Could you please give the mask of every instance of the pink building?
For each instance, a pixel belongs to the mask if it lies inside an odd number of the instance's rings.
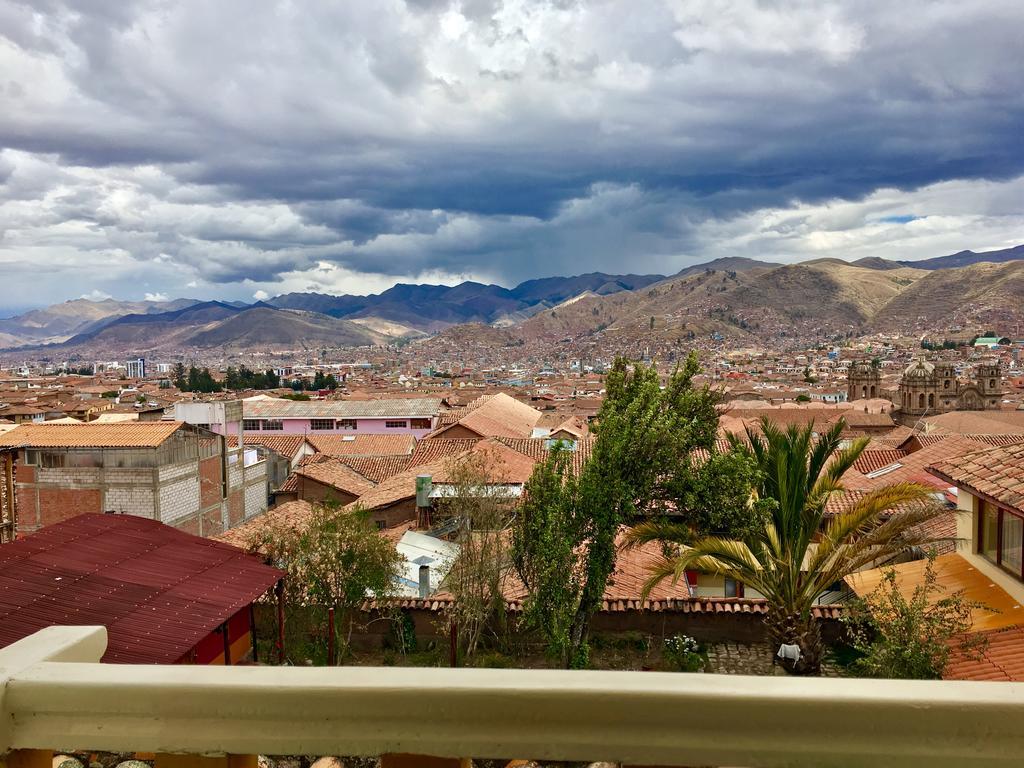
[[[246,434],[410,434],[421,438],[436,428],[443,401],[439,398],[395,398],[397,399],[330,401],[292,401],[280,399],[256,399],[243,401],[243,429]]]

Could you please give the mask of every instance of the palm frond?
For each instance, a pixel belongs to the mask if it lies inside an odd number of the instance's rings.
[[[651,542],[665,542],[677,544],[690,544],[694,539],[692,530],[687,526],[681,523],[662,519],[651,519],[633,526],[624,534],[625,549],[632,549]]]

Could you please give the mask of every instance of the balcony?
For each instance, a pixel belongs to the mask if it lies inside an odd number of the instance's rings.
[[[0,651],[0,755],[12,750],[147,752],[159,755],[234,756],[216,765],[252,765],[252,754],[356,755],[415,754],[454,758],[471,757],[620,762],[631,765],[858,766],[910,766],[1019,765],[1024,749],[1024,685],[1007,683],[935,682],[740,677],[694,674],[458,669],[144,666],[98,664],[106,644],[106,630],[98,627],[51,627]],[[10,752],[8,765],[49,764],[48,753]],[[215,765],[211,761],[172,759],[165,765]]]

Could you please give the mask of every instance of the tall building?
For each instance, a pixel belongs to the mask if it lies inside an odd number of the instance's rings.
[[[860,399],[872,399],[881,396],[881,369],[870,361],[860,360],[853,363],[849,369],[847,383],[847,401],[854,401]]]
[[[141,379],[146,377],[146,368],[145,359],[140,357],[136,360],[127,361],[125,365],[126,373],[127,378],[134,379]]]
[[[974,379],[967,381],[959,380],[954,366],[947,363],[934,364],[922,357],[914,360],[905,370],[899,386],[899,403],[901,411],[904,415],[916,417],[959,410],[974,411],[998,408],[1002,394],[1001,371],[999,364],[979,364],[974,371]]]

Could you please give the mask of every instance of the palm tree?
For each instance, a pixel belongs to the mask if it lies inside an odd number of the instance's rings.
[[[845,424],[842,420],[816,439],[812,425],[780,429],[767,419],[762,419],[759,432],[746,429],[749,446],[735,436],[729,435],[734,450],[746,451],[757,463],[763,476],[751,497],[762,500],[759,506],[768,507],[766,524],[740,541],[713,535],[697,536],[688,527],[660,522],[643,523],[633,528],[628,537],[631,544],[658,541],[677,544],[677,552],[654,566],[645,588],[645,595],[666,577],[678,581],[689,568],[717,574],[739,581],[768,600],[767,630],[774,647],[784,644],[800,646],[800,658],[787,666],[796,673],[818,674],[823,650],[819,624],[811,615],[816,598],[847,575],[933,541],[920,526],[942,512],[942,507],[930,500],[930,489],[914,483],[898,483],[864,494],[846,511],[832,515],[825,513],[828,499],[842,489],[841,478],[865,449],[868,439],[857,440],[845,447],[840,436]]]

